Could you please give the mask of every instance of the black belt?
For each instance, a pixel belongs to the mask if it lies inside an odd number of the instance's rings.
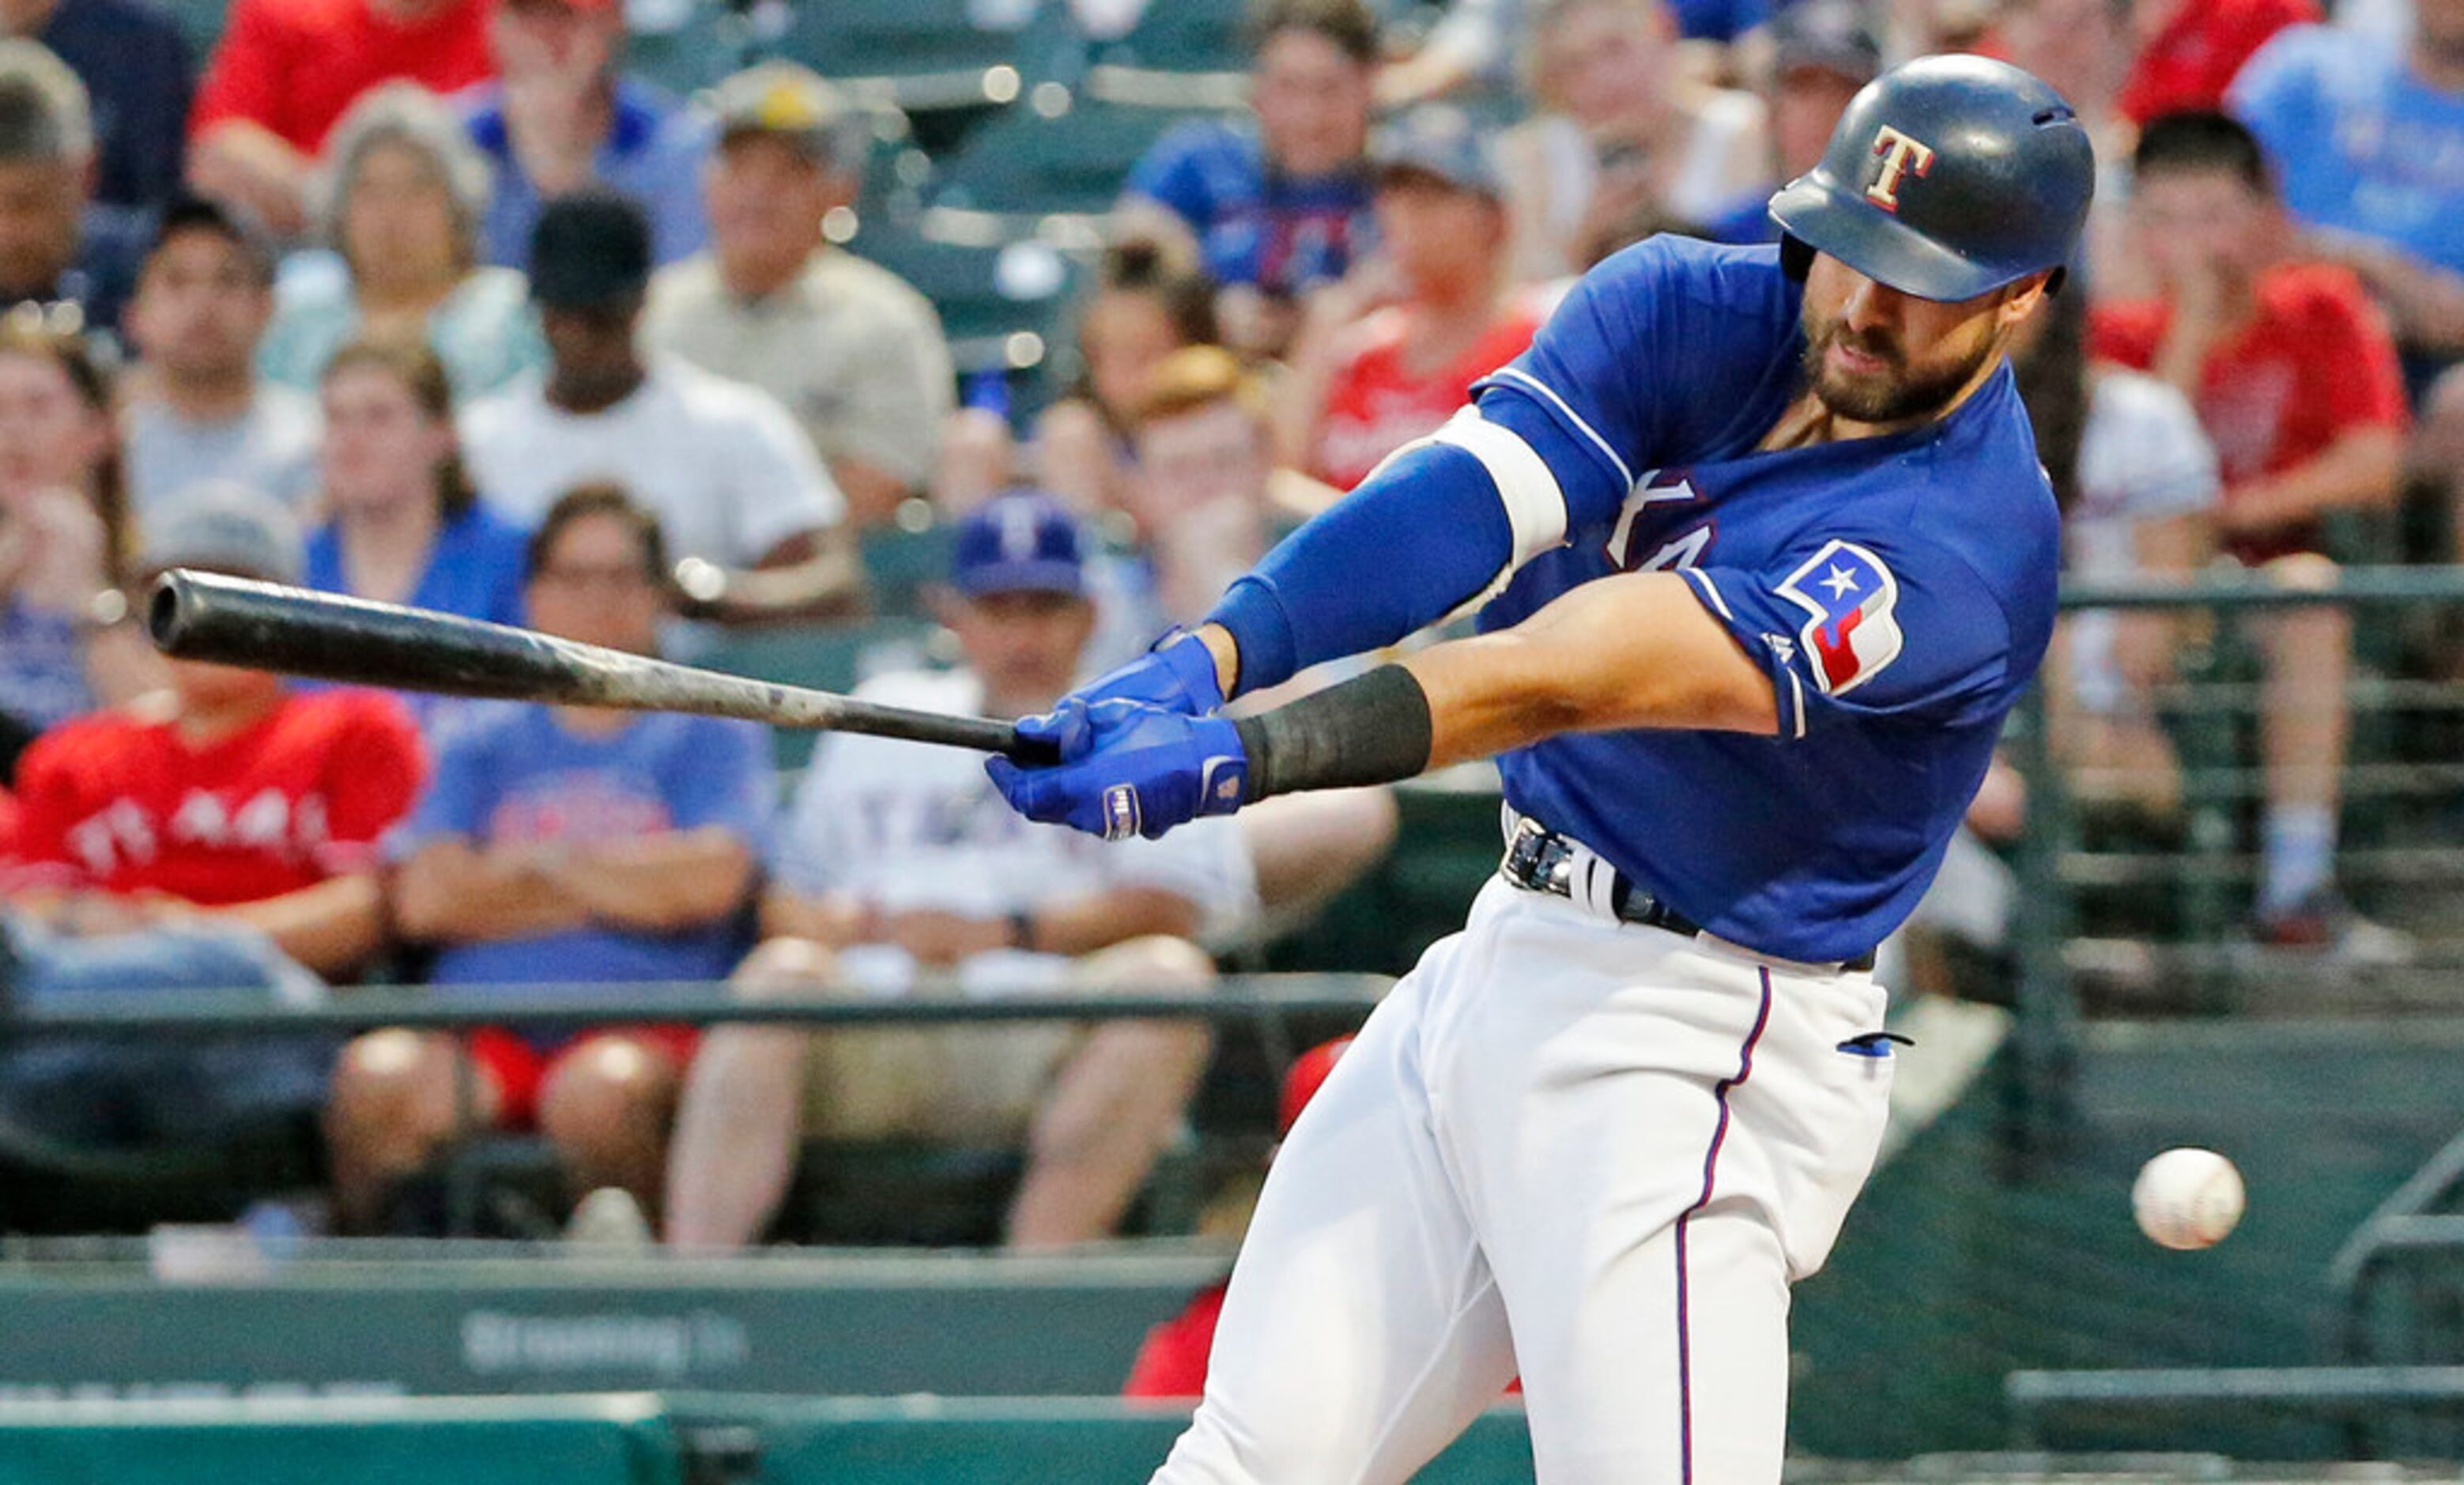
[[[1584,884],[1574,880],[1577,872],[1605,874],[1606,903],[1617,920],[1689,937],[1704,933],[1702,926],[1659,898],[1643,891],[1587,848],[1527,818],[1515,817],[1499,872],[1504,877],[1517,887],[1582,900],[1599,883]],[[1871,971],[1876,956],[1870,951],[1840,965],[1853,972]]]

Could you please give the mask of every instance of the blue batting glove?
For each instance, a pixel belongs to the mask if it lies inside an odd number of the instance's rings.
[[[987,761],[988,773],[1010,806],[1031,820],[1060,824],[1114,841],[1137,834],[1152,839],[1199,816],[1232,813],[1244,801],[1248,762],[1234,724],[1222,719],[1187,717],[1151,704],[1115,699],[1079,708],[1085,723],[1082,739],[1052,733],[1065,746],[1065,763],[1028,768],[998,756]]]
[[[1022,741],[1043,742],[1051,744],[1057,763],[1072,762],[1086,753],[1091,742],[1087,703],[1073,697],[1065,697],[1050,713],[1020,719],[1014,727]]]
[[[1071,694],[1089,704],[1111,700],[1141,701],[1187,716],[1204,716],[1221,708],[1225,699],[1219,683],[1215,657],[1204,642],[1188,630],[1175,629],[1158,640],[1147,653]]]

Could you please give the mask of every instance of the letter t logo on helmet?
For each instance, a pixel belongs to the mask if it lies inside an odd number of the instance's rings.
[[[1783,232],[1781,265],[1800,277],[1817,255],[1825,255],[1879,283],[1923,299],[1963,301],[2040,272],[2057,276],[2074,254],[2094,188],[2094,150],[2073,109],[2045,82],[2010,64],[1969,54],[1916,57],[1866,84],[1844,110],[1820,163],[1773,195],[1769,211]]]
[[[1865,192],[1866,198],[1895,215],[1899,208],[1898,191],[1903,175],[1910,172],[1919,177],[1926,175],[1934,164],[1935,152],[1931,147],[1892,126],[1884,123],[1877,132],[1872,153],[1883,162]]]

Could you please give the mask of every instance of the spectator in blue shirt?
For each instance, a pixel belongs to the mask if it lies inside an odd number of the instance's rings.
[[[396,917],[405,936],[437,949],[429,981],[450,986],[693,981],[724,979],[746,946],[741,932],[766,830],[771,785],[765,733],[757,725],[715,719],[508,704],[460,724],[443,743],[430,785],[394,842]],[[340,1210],[348,1221],[368,1223],[395,1180],[418,1167],[456,1129],[457,1059],[476,1074],[477,1113],[494,1126],[539,1128],[559,1149],[576,1193],[614,1187],[655,1213],[671,1117],[695,1038],[685,1029],[633,1026],[561,1037],[481,1031],[465,1044],[399,1030],[370,1033],[344,1053],[329,1114]],[[550,508],[529,548],[527,607],[542,632],[637,653],[653,653],[666,606],[666,556],[655,521],[613,485],[572,490]]]
[[[2358,271],[2395,325],[2415,388],[2431,381],[2409,462],[2416,476],[2453,508],[2457,556],[2464,554],[2464,367],[2444,370],[2464,351],[2464,0],[2415,0],[2409,41],[2401,49],[2336,27],[2297,27],[2280,33],[2244,67],[2227,103],[2261,138],[2279,175],[2284,203],[2310,231],[2312,250]]]
[[[194,67],[187,44],[173,20],[145,0],[11,0],[0,9],[0,21],[10,33],[34,38],[60,57],[83,82],[91,99],[97,141],[95,201],[112,207],[145,208],[163,204],[180,192],[187,120],[194,86]]]
[[[347,344],[328,361],[319,390],[325,427],[319,460],[322,502],[331,519],[308,538],[304,581],[311,587],[504,624],[523,624],[526,532],[480,500],[461,459],[450,384],[442,362],[418,342],[365,340]],[[428,694],[404,697],[425,732],[439,737],[439,722],[470,712],[469,704]]]
[[[626,33],[620,0],[499,0],[490,25],[499,78],[468,93],[470,133],[495,167],[494,190],[481,227],[483,256],[493,264],[523,263],[541,202],[596,185],[632,196],[650,219],[656,262],[674,262],[702,249],[708,236],[700,179],[715,144],[710,124],[659,89],[617,71]]]
[[[1378,47],[1375,22],[1360,0],[1265,0],[1253,14],[1252,126],[1214,121],[1189,122],[1164,136],[1131,171],[1125,203],[1134,214],[1179,223],[1199,243],[1205,268],[1226,294],[1221,308],[1228,336],[1247,350],[1276,349],[1290,327],[1289,304],[1300,293],[1342,277],[1369,244],[1372,185],[1365,155]]]
[[[2247,63],[2229,94],[2228,106],[2258,136],[2274,164],[2286,208],[2313,234],[2313,246],[2359,272],[2390,313],[2401,341],[2447,357],[2464,349],[2464,0],[2417,0],[2410,42],[2401,50],[2330,26],[2302,26],[2281,31]]]

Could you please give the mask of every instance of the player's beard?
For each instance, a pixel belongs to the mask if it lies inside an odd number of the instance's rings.
[[[1885,336],[1851,331],[1840,319],[1819,323],[1809,319],[1802,365],[1806,378],[1819,400],[1836,416],[1871,424],[1896,423],[1937,415],[1956,398],[1998,348],[1997,337],[1985,337],[1972,353],[1946,363],[1911,368],[1903,345]],[[1883,362],[1885,371],[1864,376],[1836,374],[1830,368],[1827,351],[1837,343]]]

